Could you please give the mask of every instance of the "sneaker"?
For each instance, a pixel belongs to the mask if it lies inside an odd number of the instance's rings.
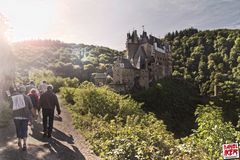
[[[22,148],[22,146],[21,141],[18,141],[18,147],[21,148]]]
[[[25,151],[27,150],[26,144],[23,144],[23,146],[22,150]]]

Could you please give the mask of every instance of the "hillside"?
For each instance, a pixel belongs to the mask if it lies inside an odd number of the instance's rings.
[[[64,43],[59,41],[53,40],[29,40],[12,44],[13,52],[16,57],[16,63],[18,71],[21,75],[26,75],[32,69],[40,69],[51,70],[56,76],[69,77],[77,77],[82,81],[91,79],[90,78],[91,73],[96,72],[104,72],[108,67],[112,65],[117,56],[122,54],[121,52],[105,47],[89,45],[69,43]]]
[[[192,28],[173,33],[169,33],[163,38],[171,44],[173,63],[173,76],[182,77],[187,80],[194,83],[199,89],[202,95],[214,95],[214,85],[220,86],[224,83],[228,81],[239,82],[240,78],[240,30],[232,30],[226,29],[199,31],[193,28]]]
[[[182,31],[177,31],[173,33],[168,33],[164,39],[171,45],[173,62],[173,77],[181,78],[191,83],[197,87],[199,91],[202,96],[211,97],[216,97],[213,99],[219,106],[223,107],[225,120],[232,121],[234,125],[237,125],[238,115],[238,108],[240,104],[240,34],[240,30],[238,29],[233,30],[229,29],[224,29],[200,31],[194,28],[190,28]]]

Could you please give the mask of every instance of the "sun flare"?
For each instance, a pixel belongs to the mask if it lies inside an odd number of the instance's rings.
[[[54,23],[54,19],[56,15],[56,8],[54,1],[53,1],[46,3],[44,1],[26,0],[16,1],[18,0],[11,0],[4,2],[6,3],[1,2],[0,11],[1,12],[6,16],[10,24],[11,29],[10,36],[10,40],[15,41],[32,38],[40,38],[45,34],[49,33],[50,29],[51,30]]]

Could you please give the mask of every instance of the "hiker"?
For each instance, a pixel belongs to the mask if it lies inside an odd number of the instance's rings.
[[[12,88],[10,88],[11,98],[11,107],[13,111],[13,116],[16,129],[16,132],[18,140],[18,145],[20,149],[21,147],[23,151],[26,151],[27,147],[26,143],[27,139],[28,129],[28,125],[29,121],[32,117],[31,109],[33,108],[32,103],[30,97],[24,94],[26,92],[26,88],[22,86],[21,86],[18,92],[16,89]],[[23,143],[22,145],[22,141],[23,139]]]
[[[53,126],[54,114],[55,107],[57,110],[59,116],[61,113],[61,112],[57,96],[56,96],[53,91],[53,87],[54,86],[50,85],[47,87],[47,91],[40,96],[40,108],[42,109],[43,121],[43,133],[44,131],[43,137],[47,137],[51,138]]]
[[[33,88],[32,88],[28,94],[28,95],[31,99],[31,101],[33,105],[33,109],[32,109],[35,116],[37,112],[38,111],[39,113],[39,98],[37,89]],[[33,117],[35,118],[37,117]]]
[[[32,88],[36,88],[34,81],[29,81],[31,82],[27,85],[26,86],[26,93],[29,93]]]
[[[41,84],[40,84],[38,88],[40,93],[41,94],[45,93],[47,91],[47,87],[48,85],[46,81],[44,79]]]

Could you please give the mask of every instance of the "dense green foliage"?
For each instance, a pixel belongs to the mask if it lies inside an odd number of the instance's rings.
[[[237,137],[238,131],[236,131],[232,124],[228,122],[224,122],[222,116],[222,112],[221,108],[217,107],[212,103],[208,105],[199,105],[195,113],[197,117],[196,121],[199,127],[194,131],[194,133],[189,136],[182,139],[182,143],[178,146],[179,152],[174,156],[178,159],[197,159],[216,160],[223,159],[222,154],[222,145],[226,143],[232,143],[239,140]]]
[[[231,143],[239,140],[239,133],[230,122],[225,122],[223,119],[223,115],[222,108],[217,106],[211,102],[206,105],[198,105],[195,112],[197,128],[194,129],[192,134],[181,139],[174,139],[172,133],[166,130],[167,129],[162,120],[157,119],[154,114],[145,112],[141,109],[142,105],[133,100],[131,97],[123,96],[115,93],[104,87],[98,88],[90,83],[86,82],[77,88],[61,88],[61,95],[65,102],[67,102],[73,116],[75,127],[81,130],[83,134],[87,137],[93,148],[96,154],[106,159],[184,159],[188,160],[193,159],[199,160],[203,159],[210,160],[217,160],[222,159],[222,144],[227,143]]]
[[[18,72],[21,76],[27,76],[29,70],[34,69],[46,69],[50,70],[57,76],[74,78],[75,77],[82,81],[86,80],[90,80],[92,73],[97,72],[106,72],[116,58],[124,53],[104,47],[95,46],[91,45],[77,44],[69,44],[58,41],[50,40],[34,40],[30,41],[25,41],[13,44],[13,51],[16,57]]]
[[[168,130],[172,131],[176,137],[182,137],[190,134],[193,127],[194,129],[195,122],[195,118],[194,114],[197,104],[202,103],[197,89],[190,83],[186,81],[181,79],[169,78],[163,78],[158,83],[151,87],[147,90],[136,92],[132,94],[134,99],[141,102],[144,102],[143,109],[148,112],[148,111],[153,112],[157,115],[158,118],[162,119],[167,126]]]
[[[25,82],[29,82],[29,80],[33,80],[38,86],[40,84],[42,80],[44,80],[48,82],[46,83],[52,84],[54,88],[54,92],[59,92],[60,87],[77,87],[79,84],[79,80],[76,78],[63,78],[59,76],[55,76],[50,70],[31,70],[28,77]],[[24,81],[23,80],[19,80],[19,81],[24,83]]]
[[[214,96],[218,96],[214,100],[218,106],[223,107],[224,119],[232,121],[235,126],[237,124],[238,114],[238,109],[240,105],[240,30],[234,30],[222,29],[210,31],[199,31],[193,28],[191,28],[178,32],[170,33],[165,36],[165,38],[171,46],[173,63],[173,76],[184,79],[197,86],[201,94],[209,97]]]
[[[173,63],[173,76],[182,77],[187,80],[194,83],[198,87],[202,95],[213,95],[214,91],[214,85],[219,86],[220,90],[224,93],[230,86],[225,84],[227,80],[230,83],[236,83],[236,87],[230,88],[233,92],[237,92],[239,90],[239,86],[240,60],[240,30],[227,30],[199,31],[195,29],[191,28],[181,31],[166,35],[165,39],[170,43],[173,54],[172,53]]]
[[[84,83],[78,88],[61,88],[61,96],[67,101],[73,104],[70,108],[73,114],[74,123],[76,127],[82,129],[92,145],[95,152],[102,157],[108,159],[166,159],[166,157],[170,155],[171,148],[174,146],[175,142],[172,134],[166,130],[166,127],[161,120],[157,120],[153,114],[146,114],[141,109],[141,104],[128,97],[117,94],[105,87],[98,88],[90,83]]]

